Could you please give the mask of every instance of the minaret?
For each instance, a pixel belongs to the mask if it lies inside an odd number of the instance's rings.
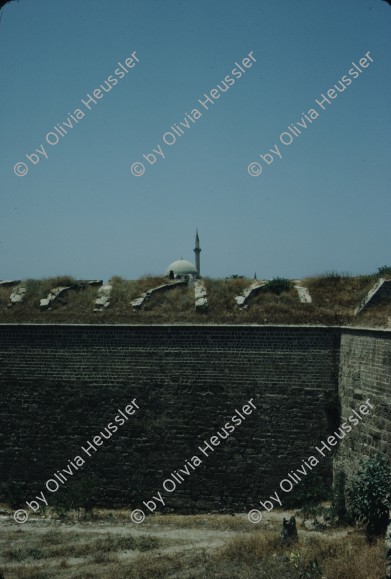
[[[194,250],[195,256],[195,263],[198,274],[199,277],[200,275],[200,253],[201,251],[199,241],[198,231],[196,229],[195,246]]]

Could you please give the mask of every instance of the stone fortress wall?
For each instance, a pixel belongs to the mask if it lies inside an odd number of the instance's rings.
[[[335,469],[343,469],[349,477],[357,469],[360,460],[379,452],[385,453],[391,460],[391,331],[384,331],[348,329],[343,329],[341,335],[339,385],[338,389],[341,406],[341,422],[350,413],[350,409],[359,407],[368,398],[374,407],[370,416],[364,418],[360,424],[343,440],[335,461]]]
[[[175,481],[175,491],[166,493],[165,511],[242,510],[255,507],[277,489],[281,479],[297,468],[339,424],[339,398],[343,413],[369,397],[375,408],[372,415],[341,443],[340,456],[358,456],[379,449],[391,456],[390,412],[391,332],[312,326],[148,325],[5,325],[0,325],[0,470],[3,474],[0,493],[5,494],[5,485],[12,481],[26,485],[30,492],[43,490],[45,481],[66,467],[116,415],[135,399],[140,409],[89,456],[74,478],[91,472],[98,482],[100,502],[111,506],[130,505],[135,509],[158,492],[167,478]],[[332,462],[326,457],[315,470],[325,480],[331,477]],[[217,435],[216,446],[210,440],[228,424],[235,427],[227,440]],[[243,409],[250,399],[255,407],[248,415]],[[194,455],[203,462],[191,470]]]

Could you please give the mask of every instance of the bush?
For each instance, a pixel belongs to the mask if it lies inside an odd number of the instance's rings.
[[[299,507],[305,505],[308,509],[308,507],[317,505],[319,502],[331,499],[331,482],[329,476],[325,473],[321,473],[313,471],[307,474],[295,488],[294,492],[285,498],[284,505],[287,508]]]
[[[383,455],[378,454],[374,457],[361,462],[359,471],[352,480],[348,493],[349,509],[353,517],[356,521],[366,523],[367,539],[379,535],[384,535],[388,524],[389,514],[389,510],[391,506],[391,465],[388,459]]]
[[[81,480],[74,481],[66,488],[62,489],[57,493],[55,494],[53,502],[54,509],[61,518],[65,518],[69,512],[73,509],[79,510],[84,509],[84,517],[86,517],[88,512],[92,517],[92,511],[95,504],[95,500],[93,496],[94,490],[97,486],[97,482],[94,477],[87,475],[80,479]]]
[[[391,266],[382,266],[378,268],[378,273],[380,276],[387,275],[391,275]]]
[[[58,516],[62,518],[66,518],[69,512],[74,508],[75,508],[73,496],[69,489],[60,489],[60,492],[57,491],[53,498],[53,507]]]
[[[288,291],[292,289],[293,285],[290,280],[285,278],[281,278],[277,277],[267,282],[263,289],[265,291],[269,291],[278,295],[283,292]]]
[[[28,493],[26,489],[24,484],[19,482],[11,481],[5,484],[5,489],[6,499],[11,508],[16,509],[22,506],[28,498]]]

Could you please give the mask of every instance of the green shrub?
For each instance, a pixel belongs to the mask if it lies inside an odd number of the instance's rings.
[[[391,275],[391,266],[382,266],[378,268],[378,273],[380,276],[387,275]]]
[[[6,495],[6,499],[11,508],[16,509],[22,506],[28,498],[28,494],[24,484],[15,481],[11,481],[6,484],[5,491]]]
[[[59,492],[57,491],[53,498],[52,504],[54,509],[58,516],[62,518],[66,518],[70,510],[75,509],[73,496],[69,489],[61,489]]]
[[[293,285],[291,281],[285,278],[276,277],[266,283],[267,284],[263,287],[263,291],[268,291],[274,293],[278,295],[283,292],[288,291],[292,289]]]
[[[356,521],[366,523],[367,535],[369,539],[374,536],[379,535],[384,535],[388,524],[389,510],[391,507],[391,462],[383,455],[379,454],[374,457],[361,462],[359,471],[352,480],[348,493],[349,510]]]
[[[295,486],[293,491],[285,498],[284,505],[286,508],[306,506],[307,507],[316,505],[320,502],[331,498],[331,483],[330,478],[324,473],[314,471],[309,473]]]
[[[84,517],[88,514],[92,515],[93,506],[95,506],[94,491],[97,487],[97,482],[95,478],[89,474],[78,480],[72,482],[72,483],[55,493],[53,501],[53,506],[58,515],[62,518],[66,517],[70,510],[76,509],[77,511],[84,510]]]

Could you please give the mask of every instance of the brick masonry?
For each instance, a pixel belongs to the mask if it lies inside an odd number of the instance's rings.
[[[343,440],[335,461],[335,468],[342,468],[349,477],[357,469],[359,460],[373,455],[377,452],[385,453],[391,460],[391,331],[382,331],[345,329],[342,333],[341,338],[339,393],[341,404],[341,416],[346,417],[364,401],[368,398],[374,407],[370,415],[360,424]]]
[[[370,394],[379,402],[384,394],[384,408],[378,418],[376,429],[364,435],[390,453],[390,432],[376,435],[382,424],[390,426],[389,407],[390,333],[310,326],[244,326],[184,325],[179,326],[41,325],[0,325],[0,470],[2,474],[1,499],[10,480],[24,483],[29,492],[44,490],[44,482],[80,453],[80,448],[100,432],[134,397],[141,409],[89,458],[74,477],[91,472],[98,481],[96,492],[101,503],[114,506],[129,505],[135,508],[162,489],[162,482],[195,454],[204,462],[170,495],[165,493],[167,506],[162,511],[242,510],[252,508],[279,488],[279,482],[313,452],[315,446],[336,429],[336,397],[338,389],[338,372],[343,385],[342,404],[355,404],[354,392],[348,384],[356,366],[360,366],[360,378],[372,385]],[[251,397],[257,409],[206,458],[197,447],[217,432]],[[331,473],[331,462],[325,458],[315,469],[327,480]]]

